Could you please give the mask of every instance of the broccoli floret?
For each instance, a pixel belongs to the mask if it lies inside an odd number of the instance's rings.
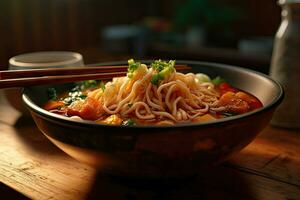
[[[173,60],[171,60],[168,62],[163,61],[159,60],[155,60],[151,65],[152,69],[158,73],[152,77],[151,83],[155,85],[157,85],[159,81],[159,80],[163,80],[170,75],[170,74],[175,72],[176,71],[174,65],[175,67],[175,61]]]

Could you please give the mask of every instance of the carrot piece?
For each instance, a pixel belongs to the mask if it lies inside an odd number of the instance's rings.
[[[105,119],[103,120],[98,120],[95,122],[102,124],[118,125],[121,125],[122,121],[122,120],[119,115],[114,114],[112,115],[111,115]]]
[[[212,115],[208,114],[207,114],[200,116],[196,117],[191,121],[196,122],[204,122],[216,120],[216,117],[215,119]]]
[[[47,102],[44,107],[45,110],[51,110],[56,109],[65,105],[66,104],[62,101],[55,101],[51,100]]]
[[[91,120],[95,120],[99,118],[103,112],[103,108],[100,102],[96,99],[89,97],[88,96],[84,102],[79,101],[75,103],[70,107],[68,109],[67,114],[71,116],[75,116],[73,115],[79,116],[84,119]]]

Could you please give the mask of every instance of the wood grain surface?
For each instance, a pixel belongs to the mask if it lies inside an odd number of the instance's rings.
[[[167,182],[147,182],[140,180],[132,180],[104,175],[92,168],[73,159],[54,146],[39,131],[30,118],[20,117],[19,113],[13,109],[0,97],[0,137],[0,181],[10,188],[31,199],[159,199],[261,199],[300,199],[300,131],[290,131],[269,126],[247,147],[228,161],[205,172],[196,177],[192,177],[185,180],[174,180]]]

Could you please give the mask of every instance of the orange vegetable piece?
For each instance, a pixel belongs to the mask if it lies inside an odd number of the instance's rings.
[[[219,100],[220,104],[223,105],[229,104],[232,99],[234,98],[235,94],[236,93],[229,91],[231,92],[227,92],[222,95]]]
[[[65,105],[63,101],[55,101],[51,100],[47,102],[44,107],[45,110],[51,110],[56,109]]]
[[[215,120],[217,119],[212,116],[213,115],[207,114],[206,114],[204,115],[195,117],[192,121],[195,122],[205,122]]]
[[[102,106],[100,102],[94,98],[88,97],[84,100],[86,101],[78,101],[68,108],[67,114],[71,116],[75,116],[73,115],[79,116],[83,119],[91,120],[95,120],[99,118],[102,114],[104,111]]]
[[[226,93],[222,95],[219,101],[219,103],[221,106],[225,106],[227,109],[227,111],[240,114],[243,113],[248,112],[250,107],[249,106],[247,102],[236,95],[236,93],[232,92],[226,92]]]
[[[237,91],[236,96],[239,98],[247,102],[249,105],[251,109],[251,110],[256,109],[262,107],[262,106],[261,102],[254,97],[244,92],[240,92],[242,91],[238,92]]]
[[[121,124],[123,120],[121,119],[119,115],[114,114],[110,116],[103,120],[96,121],[97,123],[104,124],[116,125],[120,125]]]

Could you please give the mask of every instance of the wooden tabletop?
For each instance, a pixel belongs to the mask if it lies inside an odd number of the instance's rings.
[[[31,119],[23,117],[6,103],[4,99],[0,94],[0,175],[1,187],[8,187],[19,193],[21,198],[44,199],[149,199],[233,199],[300,199],[300,131],[290,131],[269,126],[247,147],[228,161],[205,172],[196,177],[185,180],[175,181],[166,183],[148,182],[133,180],[126,180],[101,174],[94,169],[71,158],[49,142],[38,130]]]

